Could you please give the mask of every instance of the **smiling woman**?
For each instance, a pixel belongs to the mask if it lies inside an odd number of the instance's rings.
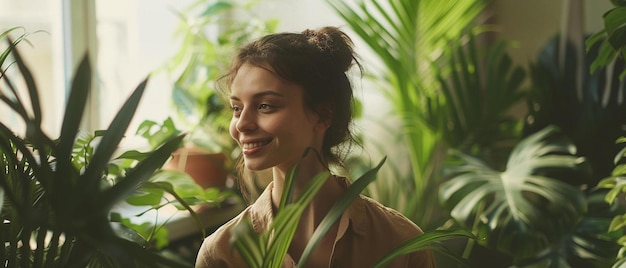
[[[308,191],[307,186],[321,174],[327,178],[311,202],[304,210],[283,261],[283,266],[328,267],[370,267],[387,252],[422,233],[421,229],[399,213],[363,196],[358,196],[321,238],[317,247],[309,253],[307,244],[315,235],[316,230],[334,205],[347,191],[350,184],[348,179],[331,174],[333,167],[341,167],[344,150],[353,140],[350,128],[352,111],[352,87],[346,72],[355,64],[360,67],[348,36],[335,27],[325,27],[318,30],[306,30],[301,33],[283,33],[268,35],[250,43],[239,50],[231,69],[222,79],[233,110],[230,133],[242,149],[243,168],[254,171],[271,169],[272,181],[258,199],[238,216],[206,238],[198,255],[195,267],[247,267],[240,253],[230,246],[233,230],[239,223],[250,220],[255,233],[264,233],[275,218],[277,209],[283,207],[283,193],[289,190],[286,179],[294,166],[299,166],[295,172],[294,191],[295,198]],[[388,267],[434,267],[433,255],[428,251],[417,251],[395,259]]]

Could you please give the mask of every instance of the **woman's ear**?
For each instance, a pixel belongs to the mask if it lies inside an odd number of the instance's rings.
[[[326,104],[321,106],[318,110],[318,123],[325,127],[324,128],[324,129],[328,129],[332,123],[333,116],[334,112],[334,106],[330,104]]]

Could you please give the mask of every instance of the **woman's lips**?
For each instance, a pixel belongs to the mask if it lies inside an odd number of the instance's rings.
[[[271,138],[266,140],[250,142],[245,142],[241,144],[243,154],[246,155],[250,155],[255,153],[259,151],[265,147],[263,146],[265,146],[271,142]]]

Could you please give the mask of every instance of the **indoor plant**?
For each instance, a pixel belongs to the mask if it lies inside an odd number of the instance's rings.
[[[374,74],[373,79],[393,106],[394,112],[401,120],[403,137],[406,141],[412,173],[399,180],[405,188],[411,190],[399,193],[390,186],[388,195],[392,196],[386,204],[398,210],[426,230],[433,229],[442,223],[442,219],[433,204],[437,204],[436,189],[441,182],[436,173],[439,160],[445,148],[441,142],[442,132],[448,128],[443,116],[445,105],[453,100],[447,100],[437,92],[437,79],[431,65],[441,54],[449,39],[457,38],[479,16],[487,2],[482,0],[463,1],[409,0],[391,0],[384,3],[372,0],[356,0],[350,1],[326,0],[331,6],[374,53],[382,64],[374,66],[365,66]],[[386,181],[381,180],[372,184],[376,186]],[[396,161],[392,157],[390,162]]]
[[[414,173],[414,179],[433,180],[425,183],[431,183],[437,188],[441,179],[424,176],[423,171],[437,171],[436,160],[432,158],[435,144],[444,140],[446,145],[465,151],[461,166],[448,166],[448,168],[467,168],[464,172],[456,173],[452,180],[441,188],[445,202],[449,205],[467,206],[454,211],[453,216],[460,222],[476,216],[476,224],[489,219],[489,214],[484,213],[486,202],[470,202],[458,205],[459,199],[445,199],[456,194],[462,195],[473,194],[475,198],[484,197],[489,200],[495,196],[486,193],[495,189],[493,183],[481,188],[477,186],[484,182],[478,179],[468,185],[467,177],[484,178],[485,166],[492,166],[492,170],[503,168],[505,163],[494,161],[498,157],[488,157],[491,153],[484,150],[474,138],[492,138],[492,134],[508,136],[511,134],[530,139],[536,138],[530,134],[546,134],[549,125],[556,125],[566,137],[557,139],[552,136],[544,145],[548,148],[560,148],[564,142],[574,142],[578,156],[584,156],[586,161],[579,163],[584,168],[573,169],[560,165],[553,167],[566,173],[549,175],[574,186],[576,190],[566,187],[572,195],[555,196],[548,200],[579,198],[583,196],[584,202],[577,201],[575,207],[567,209],[574,212],[570,214],[576,225],[568,224],[569,232],[550,233],[541,233],[532,243],[516,244],[511,243],[509,247],[492,248],[488,253],[491,262],[498,252],[516,252],[509,258],[514,258],[517,265],[552,265],[580,263],[584,260],[585,265],[604,265],[611,261],[612,255],[617,249],[612,242],[614,234],[606,232],[610,220],[615,211],[598,201],[598,197],[603,195],[593,187],[608,169],[592,168],[593,174],[589,172],[589,166],[606,166],[611,163],[600,159],[613,156],[613,152],[601,149],[611,145],[623,120],[623,105],[617,102],[620,98],[609,98],[604,102],[600,102],[592,95],[598,88],[605,89],[604,96],[619,96],[624,89],[616,82],[617,76],[606,75],[606,80],[597,78],[611,73],[616,74],[624,72],[619,67],[601,74],[595,74],[577,91],[571,87],[576,77],[583,77],[582,73],[587,73],[591,59],[595,57],[595,52],[590,53],[586,61],[566,64],[571,69],[559,70],[559,64],[555,56],[559,54],[556,49],[547,49],[539,63],[530,67],[530,73],[533,80],[529,110],[524,132],[520,133],[518,128],[505,128],[506,132],[499,133],[500,128],[495,128],[496,132],[481,136],[465,136],[453,137],[457,134],[476,133],[468,129],[463,129],[462,117],[481,119],[475,116],[484,105],[475,106],[485,91],[477,91],[473,94],[463,94],[467,90],[476,87],[466,87],[477,81],[473,71],[487,70],[493,72],[490,68],[480,69],[475,65],[471,68],[457,68],[471,65],[472,52],[463,57],[462,52],[466,49],[459,45],[458,41],[466,42],[466,38],[452,38],[456,43],[448,48],[460,47],[459,52],[453,51],[449,54],[456,60],[448,64],[449,70],[441,69],[440,65],[434,70],[441,70],[442,79],[432,87],[441,89],[432,91],[447,95],[436,98],[423,97],[421,101],[405,105],[413,96],[418,97],[423,96],[430,91],[423,92],[425,87],[402,87],[401,81],[412,81],[405,77],[413,77],[413,68],[403,67],[390,75],[393,88],[399,90],[406,89],[406,96],[393,98],[396,108],[401,108],[399,114],[403,121],[407,137],[415,141],[409,141],[411,151],[415,150],[411,164]],[[407,30],[425,26],[419,24],[430,20],[407,11],[415,11],[421,7],[421,12],[428,12],[428,1],[412,1],[411,3],[399,1],[389,1],[383,5],[366,1],[356,1],[357,5],[352,6],[338,1],[330,1],[354,29],[383,60],[386,65],[392,66],[402,59],[409,61],[414,59],[411,54],[399,52],[393,49],[404,48],[414,50],[412,44],[423,42],[410,33],[414,31]],[[508,226],[496,218],[483,226],[489,228],[480,229],[504,240],[512,237],[500,235],[499,230]],[[565,41],[558,44],[550,44],[551,48],[559,48],[568,55],[566,59],[575,59]],[[471,26],[470,20],[451,20],[461,28]],[[531,195],[531,199],[540,198],[541,194],[535,195],[521,186],[522,195]],[[502,85],[513,85],[521,80],[514,75]],[[534,189],[542,193],[549,190],[542,187],[553,182],[545,179],[542,186]],[[545,224],[533,218],[532,227],[544,228]],[[481,125],[479,121],[469,121],[466,125],[473,128]],[[436,14],[434,21],[446,21],[446,15]],[[464,156],[469,153],[482,156],[481,161]],[[624,33],[619,23],[615,23],[611,29],[619,29],[613,32]],[[524,140],[518,146],[531,148],[530,141]],[[413,145],[417,140],[427,142],[421,148]],[[613,87],[604,87],[602,82],[611,79]],[[488,104],[500,105],[501,99],[490,100]],[[404,107],[413,107],[412,115],[401,109]],[[504,103],[509,103],[516,94],[506,96]],[[558,221],[563,219],[556,212],[551,219]],[[511,214],[510,207],[504,206],[499,208]],[[574,40],[581,49],[582,38]],[[506,195],[510,194],[510,188],[499,192]],[[518,166],[512,169],[520,168],[525,162],[519,160]],[[492,93],[507,93],[496,88]],[[452,119],[452,131],[446,128]],[[598,152],[595,156],[587,153],[594,150]],[[519,224],[519,230],[523,230],[526,224]],[[562,109],[563,103],[568,103],[567,109]],[[579,93],[584,97],[577,99],[575,95]],[[377,22],[378,18],[383,18],[384,23]],[[531,245],[527,248],[518,248],[522,245]],[[472,221],[466,226],[473,229]],[[396,47],[396,43],[407,44]],[[438,52],[435,59],[441,59]],[[415,117],[423,119],[410,121]],[[524,209],[531,209],[526,203]],[[499,68],[503,65],[492,63]],[[548,172],[540,168],[538,172]],[[562,202],[553,206],[563,206]],[[424,168],[427,162],[430,169]],[[533,173],[532,169],[523,172]],[[505,59],[502,63],[510,65]],[[505,77],[496,77],[496,81]],[[558,109],[562,114],[554,113]],[[576,119],[572,119],[579,115],[584,115]],[[496,126],[502,126],[495,120]],[[596,138],[601,133],[603,138]],[[479,132],[487,130],[478,128]],[[425,159],[432,162],[416,160]],[[538,213],[533,210],[527,213]],[[483,265],[494,265],[490,262]],[[382,34],[386,38],[378,38]],[[616,39],[623,35],[617,34]],[[574,73],[572,68],[578,68]],[[516,87],[506,87],[511,90]],[[422,133],[412,133],[418,130]],[[438,117],[429,115],[443,115]],[[448,14],[457,14],[452,11]],[[510,265],[510,262],[501,265]],[[413,209],[409,213],[417,211]]]
[[[558,37],[550,40],[541,52],[537,61],[529,67],[532,78],[528,114],[525,119],[524,138],[510,155],[504,174],[500,179],[488,181],[499,173],[482,161],[468,157],[458,165],[448,166],[453,170],[462,170],[441,188],[442,200],[453,208],[453,217],[460,223],[485,233],[488,239],[481,243],[488,248],[490,257],[497,252],[504,252],[510,259],[501,265],[553,267],[567,266],[582,267],[605,267],[613,261],[618,248],[615,242],[618,230],[609,228],[609,224],[618,211],[615,206],[609,206],[601,201],[606,192],[597,188],[598,182],[610,173],[610,160],[618,149],[613,142],[623,133],[625,107],[619,99],[626,89],[616,75],[623,72],[623,65],[619,60],[605,68],[593,68],[593,62],[606,57],[601,55],[607,50],[597,43],[590,42],[586,56],[583,50],[584,35],[579,33],[569,37],[567,27],[582,28],[564,24],[565,29]],[[474,196],[471,201],[450,198],[456,195]],[[495,210],[490,210],[497,200],[507,200]],[[580,159],[579,163],[568,162],[567,157]],[[550,157],[550,161],[536,162],[540,157]],[[559,129],[558,134],[549,134],[549,129]],[[486,264],[476,257],[477,265]],[[510,234],[527,234],[524,238]],[[498,170],[503,168],[496,165],[490,165]],[[538,142],[541,135],[545,141]],[[494,182],[503,183],[499,187]]]
[[[224,187],[223,179],[232,172],[239,151],[235,142],[228,133],[228,127],[232,113],[228,103],[216,87],[216,79],[225,73],[230,63],[231,55],[240,46],[254,37],[274,31],[277,21],[272,19],[266,20],[258,19],[251,11],[254,6],[254,0],[245,2],[214,0],[196,0],[179,14],[180,22],[175,36],[181,43],[176,53],[164,67],[173,80],[172,99],[177,116],[173,119],[180,129],[188,133],[185,144],[174,156],[174,161],[190,170],[202,170],[192,166],[191,162],[177,160],[182,159],[205,159],[203,166],[214,166],[221,174],[204,176],[221,178],[221,182],[204,184],[204,186],[213,186]],[[237,19],[241,15],[245,19]]]
[[[615,167],[610,176],[604,179],[599,183],[599,187],[609,189],[605,197],[605,201],[610,204],[616,205],[624,198],[619,195],[626,190],[625,176],[626,174],[626,165],[623,163],[626,156],[626,147],[624,147],[615,157],[614,161]],[[612,267],[616,268],[621,267],[626,263],[626,259],[625,255],[626,249],[626,235],[624,235],[624,227],[626,227],[626,214],[620,213],[615,215],[610,224],[608,231],[611,232],[616,232],[621,235],[616,242],[620,247],[619,251],[615,254],[615,261]],[[622,143],[626,142],[626,137],[619,138],[617,143]]]
[[[604,14],[604,29],[587,40],[587,50],[601,42],[601,48],[598,56],[594,61],[591,67],[591,71],[595,71],[595,68],[602,68],[618,60],[623,61],[626,57],[626,39],[623,38],[626,31],[626,16],[623,15],[626,11],[626,2],[622,1],[613,1],[615,7]],[[610,189],[607,193],[605,197],[606,202],[610,204],[618,204],[623,198],[619,196],[626,188],[624,181],[624,177],[626,173],[624,162],[626,154],[626,148],[622,148],[615,156],[614,161],[614,168],[610,175],[598,183],[598,187]],[[617,253],[615,262],[612,267],[622,267],[626,262],[624,255],[626,248],[624,232],[624,228],[626,225],[626,215],[622,214],[617,214],[612,220],[608,231],[621,233],[621,237],[616,241],[621,247]],[[626,67],[620,75],[621,82],[626,78]],[[617,143],[623,144],[626,140],[624,135],[617,140]]]
[[[5,124],[0,122],[0,161],[5,171],[0,178],[2,198],[2,221],[1,232],[4,245],[0,251],[5,267],[83,267],[88,265],[114,267],[186,267],[187,264],[165,257],[155,250],[140,236],[119,225],[111,223],[109,214],[114,206],[128,197],[159,168],[179,145],[183,137],[179,136],[169,140],[155,150],[149,153],[133,167],[127,170],[120,176],[109,176],[109,162],[128,126],[146,85],[146,80],[139,85],[120,110],[107,130],[103,131],[98,147],[82,167],[77,166],[73,153],[75,141],[91,83],[91,72],[89,60],[85,58],[78,67],[71,86],[60,135],[57,139],[52,139],[42,130],[40,101],[33,75],[23,61],[13,43],[9,42],[8,52],[1,53],[0,63],[12,55],[15,63],[10,68],[17,68],[16,77],[8,76],[3,66],[1,79],[3,83],[0,100],[14,111],[23,121],[26,127],[25,133],[19,134]],[[19,78],[25,82],[28,102],[24,101],[13,81]]]

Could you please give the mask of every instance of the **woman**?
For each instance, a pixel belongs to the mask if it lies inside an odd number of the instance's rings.
[[[360,67],[355,56],[350,38],[336,27],[327,27],[317,30],[307,30],[301,33],[284,33],[268,35],[243,47],[235,58],[232,67],[223,80],[228,88],[233,115],[230,127],[230,134],[241,146],[245,168],[254,171],[272,169],[272,180],[257,200],[240,214],[205,239],[197,257],[196,267],[245,267],[246,265],[234,248],[230,247],[231,229],[246,218],[251,220],[254,230],[260,233],[268,228],[281,197],[285,173],[300,161],[299,173],[295,175],[296,193],[307,183],[306,179],[324,171],[329,171],[329,165],[341,165],[341,148],[353,140],[350,130],[351,118],[352,88],[346,73],[354,63]],[[306,267],[369,267],[384,254],[406,240],[422,233],[416,225],[397,212],[363,196],[359,196],[327,233],[307,261]],[[344,178],[331,175],[303,214],[283,264],[284,267],[295,267],[306,245],[314,231],[333,204],[344,192],[350,183]],[[434,267],[434,261],[431,253],[426,250],[399,257],[389,267]],[[321,159],[314,153],[303,154],[309,147],[320,153]]]

